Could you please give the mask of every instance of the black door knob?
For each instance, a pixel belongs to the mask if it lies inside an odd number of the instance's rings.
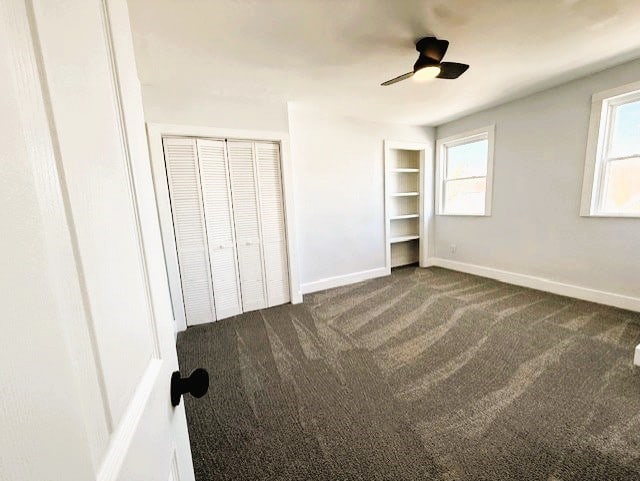
[[[171,380],[171,402],[174,407],[179,404],[182,394],[188,393],[197,398],[204,396],[208,390],[209,384],[209,377],[208,373],[205,369],[199,368],[192,372],[190,376],[186,378],[182,378],[179,371],[175,371],[172,375]]]

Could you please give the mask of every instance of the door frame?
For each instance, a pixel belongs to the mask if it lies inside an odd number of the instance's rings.
[[[183,301],[169,192],[162,140],[163,136],[171,136],[277,142],[280,146],[281,170],[289,271],[289,283],[291,304],[302,303],[302,294],[300,290],[299,272],[297,260],[293,182],[293,168],[290,155],[290,140],[288,132],[277,131],[244,130],[173,124],[147,123],[147,133],[149,144],[151,166],[155,191],[157,208],[162,234],[166,265],[172,299],[176,332],[185,330],[187,327]]]

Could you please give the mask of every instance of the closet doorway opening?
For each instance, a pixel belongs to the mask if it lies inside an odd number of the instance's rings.
[[[425,143],[384,140],[385,204],[386,270],[390,274],[392,268],[417,263],[422,267],[429,266],[430,251],[429,245],[433,238],[433,148]]]
[[[175,322],[177,332],[188,326],[211,322],[247,312],[290,302],[301,303],[294,247],[293,206],[288,138],[287,134],[276,132],[252,132],[147,124],[155,191]]]

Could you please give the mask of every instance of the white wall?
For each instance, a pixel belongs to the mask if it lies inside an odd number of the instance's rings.
[[[368,122],[322,113],[294,104],[289,105],[289,125],[294,176],[296,219],[302,289],[307,290],[319,287],[324,279],[385,268],[384,210],[383,139],[433,143],[435,129],[429,128]]]
[[[437,128],[437,138],[496,123],[492,217],[435,217],[436,257],[536,276],[573,285],[640,298],[640,219],[579,217],[579,209],[590,109],[591,94],[599,91],[640,80],[640,61],[634,61],[567,84],[454,121]],[[457,244],[457,253],[450,253],[450,244]]]
[[[442,137],[494,123],[496,127],[493,215],[487,218],[435,217],[435,243],[430,249],[434,257],[540,277],[569,284],[640,298],[640,256],[636,254],[640,239],[640,221],[636,219],[579,218],[579,206],[591,96],[595,92],[640,79],[640,61],[634,61],[582,79],[439,126],[436,135]],[[215,96],[204,98],[142,86],[147,122],[208,126],[233,129],[289,131],[293,166],[299,267],[303,290],[319,288],[322,280],[379,269],[384,266],[383,195],[383,139],[433,142],[434,129],[363,121],[321,112],[296,104],[243,98]],[[457,245],[457,253],[451,254],[448,247],[453,243]]]
[[[287,107],[285,102],[268,101],[235,96],[210,96],[194,95],[189,91],[177,89],[169,91],[151,86],[143,86],[142,91],[146,122],[153,123],[175,124],[214,127],[233,129],[287,131]]]
[[[384,220],[383,143],[384,139],[433,143],[435,132],[433,128],[369,122],[327,114],[290,103],[288,109],[285,103],[233,97],[212,96],[207,98],[191,95],[187,92],[166,92],[151,86],[142,86],[146,122],[152,123],[175,124],[245,130],[263,130],[289,132],[294,179],[295,221],[301,287],[303,291],[316,290],[326,286],[318,281],[385,268]]]

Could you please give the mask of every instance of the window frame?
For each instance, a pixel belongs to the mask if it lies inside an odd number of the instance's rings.
[[[491,216],[492,202],[493,179],[494,142],[495,136],[495,124],[464,132],[436,140],[436,215],[441,216],[474,217],[486,217]],[[485,177],[486,181],[484,213],[445,213],[444,186],[447,181],[446,174],[447,149],[453,147],[482,140],[487,140],[487,169],[486,176],[475,176],[467,178],[469,179]],[[463,180],[464,178],[454,180]]]
[[[611,89],[593,94],[592,99],[583,181],[580,215],[584,217],[615,217],[640,218],[640,213],[607,212],[603,210],[602,206],[604,198],[606,166],[613,162],[624,159],[640,157],[640,152],[630,156],[608,157],[608,152],[614,127],[613,115],[616,107],[629,103],[640,101],[640,82],[635,82]]]

